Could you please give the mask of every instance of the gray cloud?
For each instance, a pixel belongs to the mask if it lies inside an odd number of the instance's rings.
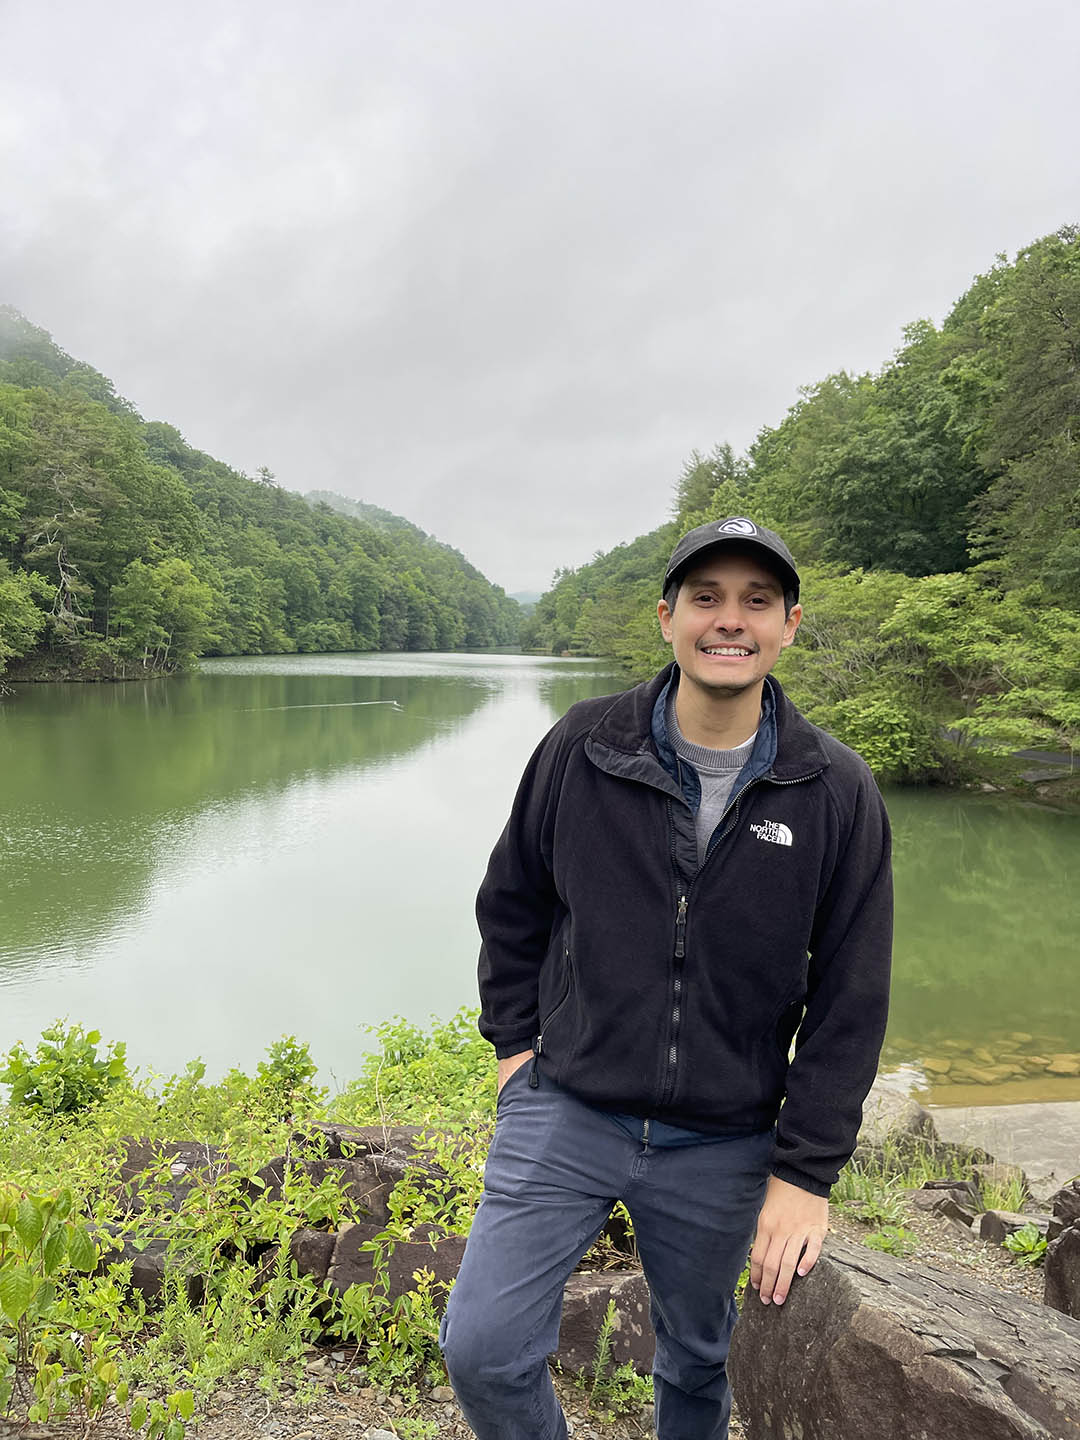
[[[458,547],[508,589],[544,586],[553,571],[660,523],[687,452],[727,439],[741,449],[796,398],[796,388],[837,368],[877,367],[900,341],[905,321],[941,314],[992,257],[1079,216],[1074,138],[1080,106],[1059,65],[1080,47],[1080,11],[1036,1],[1022,13],[998,0],[882,7],[858,3],[582,3],[508,4],[503,1],[158,7],[10,1],[0,10],[0,44],[9,58],[0,104],[5,210],[0,238],[0,294],[101,370],[148,415],[176,422],[190,441],[250,471],[267,463],[290,488],[333,488],[395,509]]]

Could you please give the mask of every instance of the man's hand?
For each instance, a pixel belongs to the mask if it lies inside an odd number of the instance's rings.
[[[771,1176],[759,1215],[750,1261],[750,1283],[765,1305],[773,1301],[779,1305],[785,1302],[797,1265],[799,1276],[807,1275],[817,1261],[828,1226],[828,1199],[814,1195],[775,1176]]]
[[[513,1073],[523,1065],[532,1059],[533,1054],[532,1050],[526,1050],[498,1061],[497,1094],[501,1091],[503,1086]]]

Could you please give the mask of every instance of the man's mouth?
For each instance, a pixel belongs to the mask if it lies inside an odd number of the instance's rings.
[[[702,647],[703,653],[711,655],[739,658],[750,656],[753,652],[745,646],[718,646]]]

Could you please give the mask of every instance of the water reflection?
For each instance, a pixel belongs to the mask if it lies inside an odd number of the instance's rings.
[[[0,706],[0,1051],[64,1013],[127,1040],[136,1059],[168,1070],[201,1052],[214,1070],[253,1061],[276,1035],[291,1030],[309,1040],[325,1072],[348,1077],[366,1040],[360,1027],[400,1012],[418,1021],[475,1002],[473,896],[525,762],[542,734],[574,701],[622,689],[621,675],[600,663],[479,652],[449,655],[309,656],[213,661],[198,676],[147,685],[26,687]],[[897,905],[895,985],[885,1060],[933,1077],[933,1098],[1080,1098],[1079,819],[995,796],[893,790],[887,796],[895,834]]]
[[[1009,1068],[1011,1055],[1047,1058],[1080,1051],[1080,968],[1077,945],[1080,928],[1080,892],[1074,879],[1080,851],[1080,818],[1002,797],[930,791],[890,791],[887,798],[894,829],[897,903],[895,976],[887,1053],[893,1059],[953,1060],[938,1075],[956,1074],[961,1084],[1005,1083],[1007,1076],[990,1074],[994,1067]],[[1013,1068],[1029,1075],[1039,1070],[1017,1064]],[[968,1080],[976,1070],[985,1078]]]

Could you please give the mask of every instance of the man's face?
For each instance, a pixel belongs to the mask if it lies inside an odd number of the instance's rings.
[[[657,609],[664,638],[671,644],[684,680],[715,697],[732,696],[762,683],[784,648],[792,643],[802,615],[801,606],[795,605],[786,617],[782,583],[769,567],[751,554],[717,550],[696,558],[681,584],[673,610],[662,599]]]

